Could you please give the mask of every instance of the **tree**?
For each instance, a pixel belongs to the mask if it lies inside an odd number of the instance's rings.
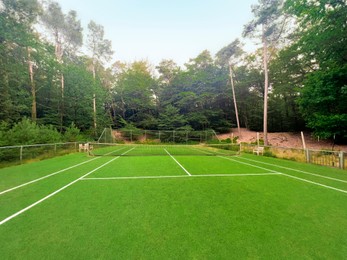
[[[97,24],[92,20],[88,25],[89,34],[88,35],[88,47],[92,55],[92,61],[91,68],[93,75],[94,81],[96,80],[96,76],[98,68],[98,66],[102,66],[105,61],[109,61],[113,53],[111,45],[111,41],[104,39],[104,30],[103,26]],[[96,92],[93,95],[93,120],[94,132],[96,136],[97,130],[97,121],[96,114],[97,116],[96,101]]]
[[[122,115],[123,119],[134,124],[139,127],[146,125],[146,129],[154,124],[149,122],[153,120],[156,112],[154,91],[152,90],[156,88],[156,82],[153,77],[150,70],[150,65],[145,61],[137,61],[129,65],[118,77],[115,89],[116,93],[115,97],[116,103],[121,104],[120,113]]]
[[[55,52],[56,58],[59,64],[61,64],[58,70],[58,74],[60,78],[61,97],[60,112],[60,130],[62,131],[64,120],[65,113],[64,108],[65,104],[65,85],[63,69],[63,58],[65,53],[69,57],[75,54],[77,50],[82,44],[82,28],[79,20],[77,20],[77,15],[75,11],[71,11],[66,15],[64,15],[59,4],[56,2],[49,2],[41,18],[43,22],[46,27],[51,33],[53,37],[53,41],[55,45]]]
[[[347,106],[346,97],[347,67],[346,63],[347,59],[347,28],[346,24],[347,8],[347,1],[337,0],[312,1],[302,0],[297,1],[287,0],[285,7],[286,12],[295,16],[300,27],[294,35],[297,39],[290,48],[295,58],[305,65],[305,75],[297,85],[300,90],[300,95],[298,99],[300,110],[307,123],[307,126],[314,130],[314,133],[321,138],[331,138],[335,137],[337,141],[347,140]]]
[[[254,37],[259,27],[261,27],[261,39],[263,47],[263,60],[264,82],[264,114],[263,118],[264,144],[267,145],[268,143],[267,135],[268,129],[267,116],[268,118],[268,100],[269,78],[268,70],[269,54],[269,46],[277,42],[283,31],[285,25],[285,21],[286,17],[281,15],[281,9],[283,4],[283,0],[259,0],[259,4],[252,7],[252,11],[255,16],[255,19],[246,25],[243,33],[245,37],[246,36]]]
[[[162,112],[159,118],[159,129],[166,130],[174,130],[178,128],[183,127],[187,122],[183,115],[179,114],[179,109],[171,105],[167,105],[163,113]]]
[[[24,104],[23,100],[15,100],[14,96],[20,97],[22,92],[16,88],[23,84],[28,84],[31,88],[32,107],[31,112],[32,119],[36,121],[36,88],[34,80],[34,75],[33,64],[30,53],[37,41],[37,37],[33,33],[32,26],[36,19],[40,11],[40,4],[35,0],[27,0],[29,1],[19,0],[15,1],[3,0],[3,10],[0,10],[0,63],[2,68],[1,77],[0,88],[2,88],[0,96],[3,113],[0,118],[14,120],[14,112],[19,109],[15,104],[16,102]],[[11,84],[15,82],[16,85],[15,90]],[[11,94],[17,92],[17,96]],[[24,70],[25,66],[29,70]],[[17,69],[17,73],[13,70]]]
[[[229,66],[230,84],[231,83],[233,97],[235,113],[239,136],[241,136],[240,122],[239,121],[238,110],[235,92],[234,82],[233,75],[233,65],[234,67],[237,61],[235,60],[243,54],[243,50],[242,50],[240,41],[237,39],[230,44],[219,51],[216,55],[220,64],[223,66],[227,63]]]

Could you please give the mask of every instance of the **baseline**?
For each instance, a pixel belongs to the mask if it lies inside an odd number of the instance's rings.
[[[61,170],[55,172],[39,178],[33,180],[19,185],[6,190],[0,192],[0,195],[2,195],[6,193],[17,189],[28,185],[39,181],[55,175],[60,173],[74,168],[90,162],[100,158],[101,157],[97,157],[92,159],[91,159],[81,163],[71,166]],[[123,148],[113,151],[107,154],[107,155],[113,153],[122,149],[125,149]]]
[[[251,173],[247,173],[245,174],[210,174],[194,175],[188,176],[190,175],[184,175],[164,176],[140,176],[120,177],[95,177],[83,178],[80,180],[120,180],[139,179],[163,179],[178,178],[199,177],[232,177],[253,176],[260,176],[279,175],[283,175],[279,173],[261,173],[257,174]]]
[[[37,205],[53,196],[67,188],[75,183],[79,181],[83,178],[100,169],[103,167],[121,157],[119,156],[118,156],[114,158],[105,163],[91,171],[82,176],[75,180],[71,182],[59,189],[49,194],[43,198],[28,206],[21,210],[6,218],[1,221],[0,222],[0,226],[12,219],[23,213]],[[122,154],[123,155],[129,152],[135,148],[133,148],[129,150]]]

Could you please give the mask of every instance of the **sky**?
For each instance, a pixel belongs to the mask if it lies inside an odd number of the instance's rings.
[[[114,53],[113,61],[119,60],[125,62],[146,59],[155,66],[163,59],[173,59],[178,65],[182,65],[206,49],[213,55],[222,48],[237,38],[241,38],[244,25],[252,20],[251,5],[256,4],[258,0],[56,0],[61,6],[65,14],[70,10],[76,11],[84,29],[84,40],[86,39],[88,23],[92,20],[104,27],[105,33],[105,39],[111,40]],[[244,49],[251,49],[253,45],[248,42]]]

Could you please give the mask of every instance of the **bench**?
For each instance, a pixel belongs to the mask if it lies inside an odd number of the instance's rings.
[[[84,144],[79,144],[79,152],[87,152],[91,150],[93,150],[93,146],[88,143]]]
[[[262,156],[264,152],[264,147],[255,147],[253,150],[253,154],[256,153],[258,155],[261,153]]]

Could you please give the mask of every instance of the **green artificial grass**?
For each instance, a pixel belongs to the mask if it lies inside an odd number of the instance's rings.
[[[260,156],[244,155],[236,157],[198,156],[174,156],[176,162],[169,156],[93,157],[97,159],[7,193],[0,195],[0,221],[89,173],[89,175],[12,219],[0,226],[0,255],[2,259],[188,259],[238,259],[242,258],[259,259],[310,259],[314,258],[343,259],[347,254],[347,192],[347,172],[339,170]],[[26,181],[92,159],[84,155],[76,154],[0,170],[1,191],[19,183],[16,179]],[[314,176],[300,171],[331,177],[335,180]],[[193,176],[189,176],[177,163],[178,162]],[[272,172],[283,173],[278,175],[260,175]],[[224,174],[228,176],[208,176],[214,174]],[[91,179],[87,178],[110,178],[106,179]],[[150,176],[154,179],[143,179]],[[255,174],[249,176],[239,174]]]

